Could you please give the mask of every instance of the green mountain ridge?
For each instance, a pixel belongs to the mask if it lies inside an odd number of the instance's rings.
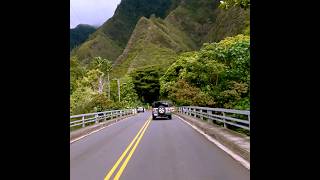
[[[70,29],[70,51],[74,48],[76,47],[85,41],[86,41],[90,34],[91,34],[96,31],[97,28],[93,26],[85,24],[79,24],[74,28]]]
[[[167,12],[171,6],[171,0],[122,0],[116,9],[114,15],[101,26],[96,32],[92,34],[88,41],[78,48],[71,52],[71,56],[76,55],[85,64],[89,62],[93,57],[98,56],[109,59],[112,61],[115,61],[117,57],[121,54],[125,47],[132,33],[137,22],[142,16],[149,17],[153,14],[159,17],[165,17]]]
[[[239,8],[230,8],[229,10],[225,10],[218,8],[215,11],[214,15],[216,16],[216,20],[215,20],[206,36],[204,36],[203,42],[207,41],[208,42],[217,42],[224,39],[226,37],[234,36],[241,33],[245,34],[249,34],[250,20],[250,11]]]
[[[197,47],[192,40],[182,31],[181,31],[165,20],[153,16],[148,19],[143,17],[139,20],[126,48],[121,56],[115,61],[114,65],[114,69],[112,75],[116,77],[120,77],[125,74],[130,72],[135,69],[143,68],[146,66],[157,66],[161,69],[165,70],[167,67],[173,63],[175,58],[179,52],[189,51]]]
[[[71,53],[72,56],[75,55],[81,59],[82,64],[86,64],[85,65],[89,64],[89,63],[93,57],[98,56],[105,57],[111,60],[115,59],[122,53],[123,49],[121,46],[120,46],[108,36],[103,33],[99,30],[97,30],[94,34],[89,37],[87,41],[86,41],[78,47],[74,49]]]
[[[216,42],[229,36],[233,36],[248,31],[249,23],[249,10],[245,10],[238,8],[232,8],[228,10],[223,10],[218,7],[219,1],[205,0],[158,0],[148,1],[149,5],[141,4],[143,0],[134,1],[132,0],[122,0],[116,11],[114,16],[98,29],[92,36],[71,54],[76,55],[81,59],[84,64],[88,63],[92,57],[99,56],[113,60],[113,70],[111,74],[112,77],[121,77],[130,72],[136,69],[142,69],[150,66],[154,66],[158,67],[164,71],[175,61],[175,57],[183,52],[197,50],[201,48],[204,42]],[[161,6],[164,2],[165,6]]]

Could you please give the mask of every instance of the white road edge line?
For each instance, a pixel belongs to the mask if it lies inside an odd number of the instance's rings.
[[[128,118],[133,116],[131,116],[127,117],[121,120],[121,121],[117,121],[113,123],[108,125],[96,130],[86,134],[75,139],[71,141],[70,142],[71,145],[72,143],[84,138],[92,134],[102,130],[106,128],[119,123],[120,122],[128,119],[130,119]]]
[[[188,122],[182,118],[180,116],[176,115],[178,118],[190,126],[204,136],[210,141],[216,145],[221,149],[224,151],[234,159],[240,163],[246,168],[249,170],[250,170],[250,162],[249,162],[240,156],[231,151],[230,149],[226,147],[210,136],[195,126]]]

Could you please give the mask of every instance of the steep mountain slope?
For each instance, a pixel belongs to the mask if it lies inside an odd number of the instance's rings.
[[[155,14],[158,18],[159,17],[165,18],[167,12],[171,6],[171,0],[122,0],[118,6],[115,12],[114,16],[107,21],[91,36],[89,40],[84,43],[78,48],[74,50],[71,54],[76,55],[85,63],[89,62],[92,57],[97,56],[102,56],[103,58],[107,58],[113,61],[121,54],[126,45],[137,22],[142,16],[146,17],[150,17],[151,14]]]
[[[77,55],[81,61],[85,64],[89,62],[91,57],[100,56],[112,60],[114,65],[111,77],[121,77],[135,69],[144,68],[150,66],[156,66],[165,71],[167,67],[173,63],[177,55],[182,52],[196,50],[200,49],[203,43],[210,42],[216,42],[228,36],[233,36],[249,30],[249,10],[245,10],[238,8],[232,8],[228,10],[223,10],[218,8],[219,0],[122,0],[113,17],[103,25],[85,42],[78,48],[73,51],[71,55]]]
[[[165,20],[186,33],[197,45],[197,49],[201,46],[203,41],[203,37],[205,36],[215,20],[216,19],[215,12],[218,6],[218,1],[210,0],[185,0],[181,1],[180,5],[176,8],[167,16]]]
[[[208,42],[216,42],[221,40],[226,37],[236,35],[240,33],[243,33],[246,28],[249,27],[249,10],[244,10],[240,8],[232,8],[228,10],[225,10],[218,8],[219,4],[219,0],[185,0],[175,9],[166,17],[166,20],[178,28],[182,31],[186,32],[189,37],[196,43],[199,49],[203,43]]]
[[[205,41],[210,42],[217,42],[227,37],[233,36],[241,33],[248,34],[249,34],[250,20],[250,11],[239,8],[232,8],[228,10],[223,10],[218,8],[215,11],[216,20],[215,21],[210,28],[209,32],[204,37],[202,41],[205,42]]]
[[[112,75],[116,77],[120,77],[134,69],[143,68],[146,66],[157,66],[164,69],[174,62],[174,59],[178,52],[189,51],[197,47],[192,40],[182,31],[173,26],[169,23],[159,18],[153,16],[149,19],[142,17],[137,24],[135,29],[130,39],[126,48],[121,56],[115,61],[114,68]]]
[[[171,11],[165,19],[152,17],[148,19],[143,17],[139,20],[123,53],[114,63],[114,69],[112,75],[115,77],[120,77],[127,73],[128,73],[135,69],[142,69],[148,66],[157,66],[165,71],[167,67],[173,63],[176,56],[181,52],[199,49],[203,43],[207,42],[218,41],[228,36],[233,36],[243,32],[248,27],[249,17],[249,12],[242,10],[239,8],[233,8],[227,11],[219,9],[217,1],[205,0],[183,0],[177,7]]]
[[[76,55],[79,59],[82,64],[85,65],[89,63],[93,57],[98,56],[112,60],[116,59],[122,52],[124,48],[120,46],[113,40],[99,29],[95,32],[95,33],[90,36],[89,39],[82,44],[78,47],[72,50],[71,55]]]
[[[96,27],[95,27],[88,25],[84,24],[80,24],[75,27],[76,28],[70,29],[70,51],[75,47],[79,45],[85,41],[89,36],[91,34],[96,31]]]

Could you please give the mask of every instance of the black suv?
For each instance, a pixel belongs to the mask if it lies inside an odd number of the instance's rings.
[[[172,114],[171,110],[172,111],[170,103],[166,101],[157,101],[152,104],[152,117],[154,121],[157,117],[164,117],[170,119],[172,119]]]

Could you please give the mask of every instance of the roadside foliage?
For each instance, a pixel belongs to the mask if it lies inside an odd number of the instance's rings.
[[[121,85],[121,102],[118,101],[117,83],[110,79],[110,99],[108,96],[108,78],[107,74],[112,71],[112,67],[110,61],[106,59],[102,59],[101,57],[95,57],[88,66],[81,66],[79,62],[77,57],[71,57],[70,70],[71,74],[70,81],[70,114],[72,115],[95,112],[126,108],[131,108],[135,107],[139,104],[141,104],[138,99],[137,92],[133,89],[134,85],[131,77],[127,76],[120,79]]]
[[[71,115],[103,111],[114,109],[133,108],[140,106],[146,107],[156,100],[170,100],[177,106],[188,105],[222,108],[250,110],[250,0],[232,0],[216,1],[206,0],[168,1],[156,0],[150,3],[142,9],[138,6],[136,1],[121,1],[114,16],[94,32],[82,43],[71,51],[70,56],[70,111]],[[120,80],[120,101],[119,103],[118,87],[116,79]],[[148,0],[138,0],[143,3]]]
[[[174,64],[170,66],[164,75],[160,79],[161,86],[160,91],[162,97],[167,97],[178,105],[190,105],[214,107],[232,108],[237,109],[249,109],[250,107],[249,95],[250,79],[250,38],[249,36],[241,34],[233,37],[228,37],[221,41],[216,43],[205,43],[202,48],[198,51],[184,53],[179,56]]]

